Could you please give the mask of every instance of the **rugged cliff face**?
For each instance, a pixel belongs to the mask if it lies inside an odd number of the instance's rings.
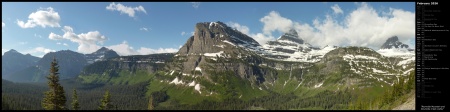
[[[140,70],[149,73],[153,73],[159,70],[163,70],[164,64],[166,62],[172,58],[173,57],[173,53],[165,53],[161,54],[140,55],[130,56],[123,56],[114,58],[110,58],[106,60],[100,61],[98,61],[85,67],[82,73],[82,75],[98,74],[103,74],[107,71],[108,75],[115,76],[119,74],[119,72],[123,71],[127,71],[131,72],[131,74],[135,73]]]
[[[260,46],[254,39],[238,31],[227,26],[221,22],[206,22],[202,23],[196,23],[194,36],[190,37],[188,40],[176,54],[174,58],[174,62],[169,65],[168,68],[182,73],[192,75],[197,71],[202,71],[199,73],[195,74],[210,79],[211,72],[232,71],[238,76],[242,78],[249,78],[254,75],[260,77],[259,80],[263,80],[261,74],[261,70],[257,69],[258,64],[262,61],[255,53],[245,49],[246,48],[255,48]]]

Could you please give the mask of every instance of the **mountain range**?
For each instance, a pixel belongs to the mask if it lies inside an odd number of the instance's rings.
[[[218,101],[228,98],[234,98],[247,100],[273,93],[285,94],[292,93],[299,96],[311,96],[323,91],[340,91],[345,89],[358,90],[374,88],[376,91],[392,85],[401,78],[414,73],[415,66],[414,49],[408,49],[407,45],[400,42],[396,36],[390,38],[376,51],[367,47],[347,46],[349,47],[327,46],[321,48],[315,47],[302,39],[293,28],[274,41],[270,41],[262,45],[250,37],[228,26],[221,21],[215,22],[205,22],[197,23],[194,28],[194,33],[176,53],[124,56],[120,56],[114,51],[104,47],[93,53],[85,55],[68,50],[48,53],[41,59],[27,55],[23,55],[13,50],[6,52],[2,58],[2,78],[13,81],[22,82],[40,82],[45,81],[51,59],[57,58],[62,79],[74,78],[82,83],[93,84],[106,84],[121,85],[134,84],[142,82],[149,82],[147,93],[166,90],[171,100],[182,103],[198,103],[203,99],[209,99],[213,101]],[[23,56],[14,61],[3,63],[6,59],[11,60],[19,56]],[[24,63],[19,65],[10,63]],[[20,70],[11,68],[25,68]]]
[[[84,55],[80,53],[69,50],[64,50],[55,52],[51,52],[46,54],[41,58],[35,57],[28,54],[24,55],[14,50],[13,49],[5,53],[2,57],[2,78],[5,79],[17,82],[39,82],[46,81],[45,76],[49,74],[50,63],[54,58],[58,59],[58,63],[60,67],[61,79],[76,78],[80,73],[85,66],[94,62],[104,60],[108,58],[116,57],[120,56],[114,51],[103,47],[102,48],[93,53]]]

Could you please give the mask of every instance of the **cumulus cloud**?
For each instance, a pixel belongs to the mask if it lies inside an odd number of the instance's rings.
[[[133,7],[125,6],[119,3],[117,4],[113,2],[114,3],[110,3],[106,8],[107,10],[114,11],[118,11],[122,14],[123,13],[128,14],[129,17],[135,17],[135,13],[138,12],[142,12],[146,14],[147,14],[147,13],[143,6],[139,5],[138,7]]]
[[[38,52],[42,52],[46,54],[46,53],[53,52],[57,52],[54,50],[42,47],[38,47],[34,49],[36,50],[34,51]]]
[[[243,25],[238,24],[240,23],[231,22],[226,23],[231,27],[251,37],[256,41],[261,44],[265,44],[268,41],[274,40],[274,37],[270,35],[262,33],[250,34],[250,30],[247,26]]]
[[[25,51],[23,54],[43,54],[38,56],[39,57],[44,57],[42,56],[50,52],[56,52],[56,50],[51,49],[43,47],[35,47],[37,48],[30,49]]]
[[[198,9],[199,5],[200,7],[200,2],[191,2],[193,8]]]
[[[243,26],[237,23],[233,22],[228,22],[227,25],[233,28],[234,28],[239,31],[245,34],[249,35],[249,33],[250,29],[246,26]]]
[[[293,24],[293,21],[289,19],[282,17],[279,13],[275,11],[271,11],[269,14],[260,19],[260,23],[261,22],[264,24],[263,31],[264,34],[271,35],[273,31],[286,32],[290,30]]]
[[[181,36],[183,36],[187,33],[183,31],[182,31],[181,34]]]
[[[90,53],[94,52],[100,48],[102,48],[96,44],[103,44],[104,41],[108,39],[98,31],[91,31],[86,33],[76,34],[74,32],[72,27],[68,26],[63,26],[65,27],[61,30],[65,33],[64,34],[63,36],[56,34],[55,35],[52,31],[49,35],[49,39],[56,40],[66,39],[79,44],[78,48],[78,52],[83,53]]]
[[[2,28],[5,27],[5,24],[2,20]]]
[[[40,26],[44,28],[47,26],[52,27],[60,27],[60,23],[59,25],[60,20],[61,20],[59,15],[58,12],[55,12],[52,7],[47,7],[49,8],[43,9],[41,8],[36,11],[38,12],[34,12],[29,15],[27,22],[17,20],[17,24],[22,28],[32,28],[38,26]]]
[[[331,7],[334,12],[334,14],[343,14],[343,10],[340,8],[338,4],[335,4]]]
[[[148,32],[149,29],[144,27],[140,28],[139,30]]]
[[[307,42],[313,45],[321,47],[328,45],[347,46],[360,46],[369,47],[373,49],[378,49],[385,42],[387,38],[394,36],[398,36],[400,41],[404,43],[415,39],[415,16],[414,12],[406,11],[401,9],[389,8],[389,12],[385,12],[384,14],[379,14],[383,11],[378,11],[366,3],[357,3],[357,8],[346,15],[344,20],[340,21],[336,18],[327,14],[322,18],[317,18],[312,21],[312,24],[296,22],[282,16],[277,12],[273,11],[259,20],[264,24],[263,30],[263,34],[249,34],[261,44],[265,44],[260,42],[265,39],[273,38],[272,33],[276,31],[285,32],[292,28],[298,31],[299,36]]]
[[[127,41],[124,41],[120,44],[109,46],[107,46],[107,48],[112,49],[118,53],[118,54],[122,56],[135,55],[145,55],[157,53],[171,53],[179,51],[177,50],[179,49],[171,48],[164,48],[154,49],[142,47],[141,48],[137,50],[133,49],[133,47],[129,45]]]

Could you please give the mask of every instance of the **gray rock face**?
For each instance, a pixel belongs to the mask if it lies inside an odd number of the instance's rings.
[[[289,32],[286,33],[281,36],[278,40],[287,40],[298,43],[299,44],[303,44],[304,42],[303,40],[299,38],[298,34],[294,29],[290,29]]]
[[[403,44],[403,43],[399,41],[397,36],[393,36],[393,37],[388,38],[385,43],[381,46],[381,49],[385,49],[398,48],[408,48],[409,46],[405,44]]]
[[[181,68],[184,73],[188,73],[200,64],[201,61],[205,59],[204,54],[207,53],[215,53],[222,52],[228,55],[236,55],[243,54],[247,51],[240,49],[238,49],[237,46],[259,46],[259,44],[252,38],[242,33],[227,26],[223,23],[219,21],[220,22],[210,22],[198,23],[196,24],[194,36],[191,36],[188,40],[180,49],[176,54],[178,55],[180,60],[186,60],[182,64]]]
[[[259,46],[259,44],[252,38],[242,33],[227,26],[223,23],[219,21],[220,22],[210,22],[198,23],[196,24],[194,36],[191,36],[186,43],[178,52],[177,54],[182,55],[192,54],[207,53],[219,52],[220,51],[227,50],[228,47],[214,47],[217,46],[222,46],[220,45],[231,46],[225,42],[230,42],[234,44],[242,45],[246,45]]]
[[[98,61],[92,64],[85,67],[82,73],[83,75],[98,74],[102,74],[106,72],[113,76],[118,74],[122,70],[129,71],[135,74],[137,70],[141,70],[145,71],[149,73],[153,73],[158,70],[162,70],[164,66],[165,63],[173,57],[173,53],[163,53],[161,54],[140,55],[128,56],[124,56],[112,58],[102,61]]]

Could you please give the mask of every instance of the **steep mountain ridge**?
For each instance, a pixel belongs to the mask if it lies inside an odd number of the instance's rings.
[[[276,40],[267,42],[267,44],[263,45],[259,51],[264,57],[281,61],[307,62],[313,63],[319,61],[323,56],[326,53],[338,47],[334,46],[326,46],[322,48],[313,47],[313,46],[306,42],[298,36],[298,32],[293,29],[290,29],[289,31],[281,36]]]
[[[119,56],[114,50],[106,48],[107,47],[103,47],[98,50],[90,54],[85,54],[86,59],[89,65],[90,64],[91,64],[98,61],[102,61],[108,59],[108,58],[119,57]]]
[[[59,70],[61,80],[62,79],[74,78],[78,76],[84,66],[88,64],[83,54],[76,52],[68,50],[61,50],[63,51],[51,52],[46,54],[34,65],[32,65],[20,71],[15,72],[11,75],[11,79],[12,81],[21,82],[39,82],[46,81],[46,76],[47,76],[49,72],[50,64],[53,58],[56,58],[60,67]]]
[[[39,57],[31,56],[30,54],[26,54],[26,55],[20,53],[13,49],[12,49],[8,51],[4,53],[4,54],[2,57],[2,78],[7,79],[9,79],[10,75],[27,67],[35,65],[40,58]]]

